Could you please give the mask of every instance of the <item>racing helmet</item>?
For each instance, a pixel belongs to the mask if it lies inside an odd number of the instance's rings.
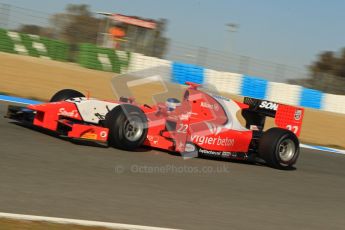
[[[175,98],[168,98],[166,101],[167,110],[170,111],[170,112],[175,110],[177,106],[180,106],[181,104],[179,100]]]

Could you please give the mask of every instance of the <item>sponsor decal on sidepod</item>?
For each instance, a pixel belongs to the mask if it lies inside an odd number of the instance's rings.
[[[199,145],[204,145],[204,144],[220,146],[228,147],[234,145],[235,141],[234,139],[225,137],[226,138],[222,138],[219,136],[215,137],[211,137],[195,135],[191,135],[191,141]]]
[[[210,137],[198,135],[191,135],[191,141],[198,144],[198,145],[202,145],[206,144],[211,145],[222,146],[226,147],[233,146],[235,142],[234,139],[225,137],[226,138],[222,138],[218,135],[221,131],[222,129],[222,127],[210,122],[205,122],[211,134],[216,135],[217,135],[219,136],[214,137]]]

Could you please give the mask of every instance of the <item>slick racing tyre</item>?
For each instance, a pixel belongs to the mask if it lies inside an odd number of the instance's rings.
[[[271,128],[264,133],[259,142],[259,156],[271,167],[279,169],[291,169],[296,162],[299,156],[299,143],[298,139],[295,134],[288,130],[283,129],[279,128]]]
[[[51,97],[50,102],[57,102],[62,101],[73,98],[80,97],[85,97],[85,95],[84,95],[78,91],[71,89],[63,89],[54,94],[52,98]]]
[[[148,129],[147,128],[147,119],[145,114],[138,107],[131,105],[127,104],[123,104],[116,107],[112,110],[108,112],[105,118],[105,126],[109,129],[109,133],[108,140],[109,144],[117,148],[128,150],[134,150],[142,145],[147,136]]]

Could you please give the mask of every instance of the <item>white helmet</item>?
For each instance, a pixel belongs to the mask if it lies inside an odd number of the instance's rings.
[[[170,111],[170,112],[175,110],[177,106],[180,106],[181,104],[179,100],[175,98],[168,98],[166,101],[167,110]]]

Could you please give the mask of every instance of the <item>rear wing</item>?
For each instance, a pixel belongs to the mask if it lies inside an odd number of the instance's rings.
[[[250,129],[252,125],[256,126],[259,130],[263,130],[265,123],[266,117],[270,117],[274,118],[275,125],[280,128],[287,129],[293,132],[298,136],[300,135],[303,117],[304,115],[304,109],[299,107],[292,106],[270,101],[266,100],[262,100],[253,98],[245,97],[244,100],[244,104],[250,106],[246,109],[242,110],[242,114],[246,121],[246,127]]]

